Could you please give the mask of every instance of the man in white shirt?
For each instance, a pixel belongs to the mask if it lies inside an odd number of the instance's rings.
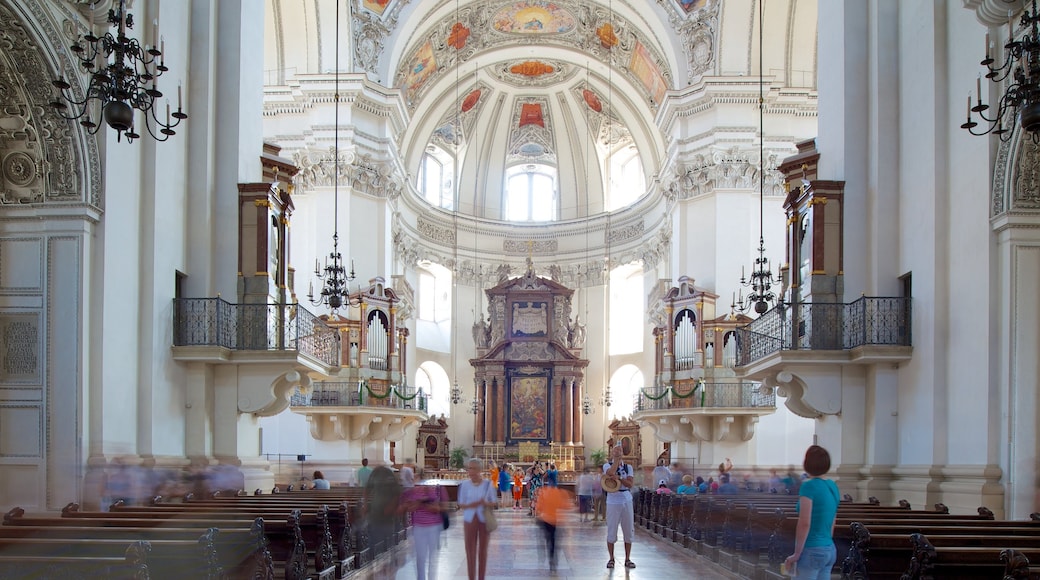
[[[618,478],[620,485],[619,490],[606,493],[606,502],[607,544],[609,559],[606,568],[614,568],[615,564],[614,555],[614,545],[617,539],[617,526],[621,526],[624,539],[626,568],[636,568],[631,559],[631,547],[634,534],[634,521],[633,500],[631,490],[634,484],[634,471],[632,466],[621,461],[623,453],[620,443],[611,450],[611,461],[603,466],[603,473],[612,475]]]

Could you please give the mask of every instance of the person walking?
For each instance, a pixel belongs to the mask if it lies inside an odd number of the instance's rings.
[[[442,513],[446,510],[448,498],[444,488],[438,485],[417,485],[410,488],[405,489],[402,495],[402,509],[412,514],[412,534],[418,580],[436,580],[436,557],[443,525]]]
[[[620,443],[615,445],[611,452],[611,461],[603,466],[603,473],[618,478],[619,484],[617,491],[608,492],[606,496],[606,513],[608,561],[607,568],[615,568],[614,547],[617,540],[617,529],[620,524],[624,538],[625,562],[625,568],[636,568],[635,564],[631,559],[631,549],[634,532],[634,512],[631,489],[634,484],[634,474],[633,467],[622,460],[623,453]]]
[[[552,482],[547,482],[539,492],[537,506],[537,515],[538,523],[542,527],[548,553],[550,572],[555,572],[557,567],[556,544],[557,529],[563,516],[563,513],[572,502],[565,491],[559,488]]]
[[[373,470],[368,466],[369,462],[367,458],[363,458],[362,461],[362,467],[357,470],[357,474],[358,485],[361,487],[366,487],[369,478]]]
[[[840,492],[834,481],[822,478],[831,468],[831,460],[828,452],[822,447],[814,445],[807,449],[802,468],[811,477],[800,486],[797,508],[798,516],[795,539],[795,550],[785,561],[786,570],[795,578],[809,580],[830,580],[837,553],[833,538],[834,523],[840,499]]]
[[[469,478],[460,482],[458,490],[458,507],[463,510],[465,551],[467,560],[467,569],[469,580],[484,580],[486,575],[488,547],[491,532],[487,529],[484,506],[496,507],[494,486],[482,476],[482,461],[478,458],[470,458],[467,463],[467,470]]]

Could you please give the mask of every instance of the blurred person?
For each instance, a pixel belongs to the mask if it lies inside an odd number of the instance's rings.
[[[605,521],[606,517],[605,512],[605,493],[600,478],[595,477],[595,472],[590,472],[594,478],[592,489],[592,494],[593,522]],[[600,468],[603,466],[596,466]]]
[[[444,523],[443,514],[447,509],[448,496],[443,487],[438,485],[417,485],[403,490],[401,498],[402,510],[412,513],[412,534],[418,580],[436,580],[436,558]]]
[[[313,480],[312,484],[314,489],[319,490],[329,490],[331,486],[330,482],[326,479],[321,471],[316,470],[313,474]]]
[[[673,492],[677,491],[681,484],[682,486],[684,474],[678,461],[673,461],[670,470],[670,477],[668,481],[668,486]]]
[[[498,489],[502,497],[502,507],[506,507],[510,502],[512,494],[513,478],[511,474],[511,464],[505,463],[499,473],[497,481]]]
[[[810,580],[830,580],[837,553],[833,538],[834,523],[840,499],[840,492],[834,481],[822,478],[831,468],[830,454],[822,447],[814,444],[807,449],[803,463],[803,467],[810,477],[800,488],[797,507],[798,517],[796,528],[794,553],[785,560],[786,569],[794,578]]]
[[[557,564],[556,553],[556,541],[557,529],[565,512],[572,501],[566,492],[557,487],[554,483],[547,483],[539,490],[536,514],[539,524],[543,530],[548,554],[550,571],[555,573]]]
[[[614,553],[614,545],[617,540],[617,529],[620,524],[624,536],[625,568],[636,568],[635,563],[631,559],[631,548],[634,535],[634,515],[631,489],[634,484],[634,471],[631,465],[624,463],[622,447],[618,442],[611,451],[611,461],[603,466],[603,473],[615,477],[619,480],[620,485],[617,491],[607,493],[606,503],[607,537],[608,559],[607,568],[614,568],[615,564]]]
[[[468,478],[459,482],[458,495],[458,507],[463,510],[465,551],[467,560],[467,572],[470,580],[484,580],[486,575],[488,547],[491,532],[487,529],[484,506],[495,507],[494,489],[490,482],[482,477],[482,461],[478,458],[472,458],[467,461]]]
[[[413,458],[406,458],[404,464],[400,470],[402,486],[408,488],[414,486],[415,476],[415,462]]]
[[[377,466],[368,477],[364,492],[364,497],[366,508],[365,516],[368,525],[370,546],[374,549],[372,554],[376,555],[389,548],[394,529],[401,492],[401,487],[397,478],[391,470],[384,466]]]
[[[524,471],[518,467],[514,472],[512,484],[512,489],[514,504],[513,510],[517,510],[522,509],[522,503],[521,505],[524,489]]]
[[[652,473],[652,482],[655,484],[661,480],[669,481],[672,472],[667,467],[664,459],[658,459],[657,464]]]
[[[696,485],[699,493],[708,493],[708,485],[707,481],[702,478],[704,477],[698,476],[695,480]]]
[[[667,481],[662,479],[658,482],[658,486],[654,493],[660,495],[669,495],[675,493],[667,486]]]
[[[358,485],[361,487],[366,487],[369,478],[373,470],[369,466],[369,462],[367,458],[362,458],[362,467],[357,470],[357,474]]]
[[[676,493],[682,495],[693,495],[698,492],[697,487],[694,483],[693,475],[684,475],[682,479],[683,484],[678,487]]]
[[[579,504],[580,522],[587,522],[592,511],[593,489],[593,485],[599,486],[598,479],[586,468],[579,477],[576,483],[576,488]]]
[[[556,463],[549,463],[547,470],[546,470],[544,479],[546,485],[557,486],[559,473],[555,464]]]
[[[498,490],[499,476],[500,470],[498,464],[493,460],[489,460],[489,479],[492,483],[496,490],[496,508],[498,501]]]

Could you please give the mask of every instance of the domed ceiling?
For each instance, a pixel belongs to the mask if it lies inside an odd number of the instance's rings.
[[[610,210],[638,199],[661,162],[662,141],[653,119],[672,80],[672,67],[646,21],[635,22],[609,4],[525,0],[509,2],[488,0],[455,5],[448,2],[429,14],[425,26],[398,40],[406,45],[394,67],[392,85],[401,90],[413,120],[402,147],[410,171],[418,171],[422,154],[435,148],[461,160],[458,207],[461,212],[489,219],[504,219],[504,193],[507,175],[518,168],[550,167],[556,170],[557,220],[580,218]],[[638,178],[618,186],[618,159],[629,161],[636,156],[643,166]]]

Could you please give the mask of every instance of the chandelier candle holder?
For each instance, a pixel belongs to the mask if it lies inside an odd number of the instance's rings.
[[[91,74],[84,98],[78,99],[71,91],[72,85],[62,77],[51,82],[59,93],[50,105],[58,115],[67,120],[81,119],[79,124],[95,135],[100,129],[102,120],[117,132],[117,142],[125,136],[128,144],[141,137],[134,125],[135,110],[142,111],[147,132],[157,141],[165,141],[176,134],[175,128],[188,116],[183,111],[181,87],[178,87],[177,108],[172,113],[168,99],[165,106],[165,122],[160,116],[156,101],[165,95],[158,89],[157,79],[168,70],[164,63],[165,42],[159,37],[157,20],[153,25],[153,37],[159,40],[159,46],[149,45],[142,46],[138,40],[127,36],[126,31],[133,28],[134,22],[132,14],[126,11],[125,0],[120,0],[118,9],[109,9],[107,23],[117,29],[116,35],[108,31],[100,37],[91,32],[78,39],[70,46],[84,72]],[[91,117],[91,111],[96,106],[99,111],[98,117]]]
[[[1008,11],[1008,39],[1004,46],[1005,61],[998,67],[991,66],[996,62],[991,53],[990,33],[985,36],[985,58],[979,63],[986,68],[985,77],[999,86],[1010,79],[993,112],[991,106],[983,102],[981,74],[977,79],[975,105],[969,93],[967,101],[967,121],[960,126],[978,137],[992,133],[1004,141],[1011,140],[1011,131],[1017,116],[1023,130],[1031,134],[1034,143],[1040,143],[1040,31],[1037,26],[1040,22],[1036,0],[1031,0],[1031,9],[1023,11],[1019,23],[1027,31],[1019,40],[1015,39],[1015,21],[1012,11]],[[977,113],[983,127],[973,119],[973,113]],[[986,115],[987,110],[992,116]]]
[[[453,405],[457,405],[463,402],[462,391],[456,379],[452,385],[450,392],[450,400]]]
[[[745,313],[753,308],[758,315],[765,314],[776,301],[778,297],[771,291],[773,280],[770,261],[765,256],[764,238],[760,237],[760,243],[757,256],[754,261],[754,267],[749,279],[745,274],[743,266],[740,281],[742,288],[738,290],[738,294],[731,304],[732,309]],[[743,288],[749,288],[750,290],[747,296],[743,296]]]

